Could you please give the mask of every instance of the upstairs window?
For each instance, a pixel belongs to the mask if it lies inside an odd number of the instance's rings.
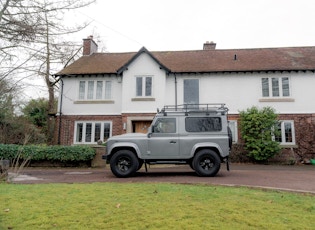
[[[152,95],[152,77],[150,76],[140,76],[136,77],[136,96],[139,97],[151,97]]]
[[[290,95],[290,91],[289,78],[287,77],[280,77],[278,78],[262,78],[262,96],[265,97],[289,97]]]
[[[184,104],[199,104],[199,79],[184,79]]]
[[[80,81],[79,84],[79,97],[78,95],[79,100],[104,100],[111,99],[111,94],[112,90],[111,89],[112,85],[111,81]]]

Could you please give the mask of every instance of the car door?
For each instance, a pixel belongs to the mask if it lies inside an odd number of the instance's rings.
[[[179,139],[177,129],[177,118],[161,117],[156,120],[155,124],[152,125],[152,133],[148,141],[148,158],[153,159],[168,159],[175,158],[179,156]]]

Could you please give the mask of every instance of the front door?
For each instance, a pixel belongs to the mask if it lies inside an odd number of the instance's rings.
[[[133,128],[133,132],[136,133],[147,133],[147,131],[150,125],[151,125],[151,121],[134,121],[132,122]]]

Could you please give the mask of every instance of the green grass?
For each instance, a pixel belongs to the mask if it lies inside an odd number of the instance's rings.
[[[265,191],[253,189],[214,186],[169,184],[111,183],[95,183],[93,184],[35,184],[31,185],[11,184],[0,184],[0,229],[107,229],[248,229],[315,229],[315,196],[273,191]]]

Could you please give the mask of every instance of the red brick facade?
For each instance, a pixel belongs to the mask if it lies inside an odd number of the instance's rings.
[[[280,120],[289,120],[294,121],[295,141],[295,145],[289,146],[291,145],[284,146],[279,154],[271,159],[269,161],[279,162],[289,164],[293,164],[307,161],[311,158],[315,158],[315,114],[282,114],[277,118]],[[245,161],[250,160],[243,156],[247,154],[243,147],[243,142],[241,138],[240,128],[238,128],[239,143],[234,146],[232,153],[232,158],[236,161]],[[239,115],[229,115],[229,120],[239,120]]]
[[[118,135],[122,133],[123,128],[122,117],[118,115],[116,116],[102,116],[86,115],[82,116],[70,115],[72,116],[66,115],[64,115],[60,117],[57,117],[56,123],[55,134],[55,139],[57,144],[66,145],[70,145],[74,144],[74,129],[75,121],[111,121],[112,123],[112,135]],[[60,121],[61,119],[61,125],[59,125]]]
[[[274,157],[271,161],[287,163],[297,163],[311,158],[315,158],[315,114],[283,114],[279,116],[278,120],[293,120],[294,122],[295,138],[296,144],[291,146],[284,146],[280,154]],[[59,125],[60,117],[57,117],[55,137],[56,143],[57,144],[59,139],[59,144],[64,145],[70,145],[74,144],[74,129],[75,121],[112,121],[112,135],[118,135],[126,132],[124,125],[130,117],[136,118],[140,120],[145,117],[153,117],[155,114],[138,114],[125,114],[113,116],[95,116],[91,115],[87,116],[62,116],[60,130],[59,132]],[[246,157],[246,152],[243,147],[240,130],[238,127],[238,136],[239,138],[237,146],[235,145],[232,153],[234,161],[244,161],[248,160]],[[229,120],[239,120],[239,115],[232,115],[229,115]]]

